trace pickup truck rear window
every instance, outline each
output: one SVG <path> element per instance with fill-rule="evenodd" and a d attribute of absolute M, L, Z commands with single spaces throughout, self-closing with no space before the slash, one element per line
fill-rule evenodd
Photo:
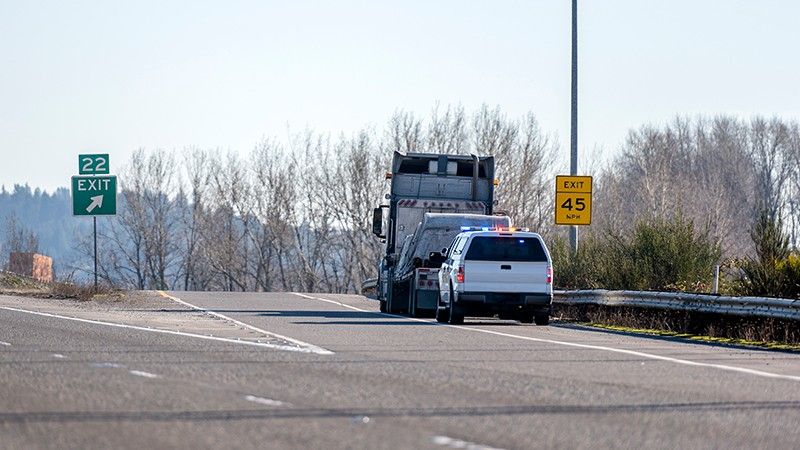
<path fill-rule="evenodd" d="M 509 237 L 477 236 L 472 239 L 466 254 L 466 260 L 489 261 L 537 262 L 547 262 L 547 256 L 539 240 L 533 237 Z"/>

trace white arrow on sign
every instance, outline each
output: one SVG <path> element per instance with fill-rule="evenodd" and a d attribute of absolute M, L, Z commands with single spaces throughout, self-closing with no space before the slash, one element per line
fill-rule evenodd
<path fill-rule="evenodd" d="M 97 195 L 99 196 L 89 197 L 92 201 L 88 207 L 87 206 L 86 211 L 90 213 L 96 208 L 102 207 L 103 199 L 103 195 Z"/>

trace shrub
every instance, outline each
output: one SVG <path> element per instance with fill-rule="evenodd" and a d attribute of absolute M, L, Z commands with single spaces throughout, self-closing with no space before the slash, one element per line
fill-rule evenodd
<path fill-rule="evenodd" d="M 719 244 L 712 238 L 708 229 L 696 230 L 693 222 L 678 215 L 672 219 L 638 223 L 629 237 L 611 234 L 608 261 L 619 261 L 620 268 L 607 267 L 605 275 L 610 289 L 661 290 L 682 290 L 697 291 L 706 289 L 713 278 L 713 267 L 721 259 L 721 250 Z"/>
<path fill-rule="evenodd" d="M 721 256 L 720 246 L 707 229 L 697 231 L 693 222 L 678 215 L 674 219 L 639 222 L 630 233 L 607 231 L 598 237 L 588 236 L 581 241 L 577 255 L 571 255 L 568 246 L 563 239 L 556 239 L 551 246 L 551 253 L 553 257 L 556 286 L 569 289 L 592 288 L 641 290 L 679 290 L 698 291 L 707 290 L 713 277 L 713 268 Z"/>
<path fill-rule="evenodd" d="M 800 255 L 790 251 L 788 236 L 784 233 L 781 219 L 763 212 L 755 224 L 751 233 L 751 238 L 755 244 L 756 258 L 747 258 L 740 264 L 743 275 L 739 281 L 738 293 L 746 295 L 794 298 L 800 298 Z"/>
<path fill-rule="evenodd" d="M 603 287 L 596 281 L 602 278 L 598 272 L 598 264 L 602 256 L 603 249 L 594 238 L 590 236 L 580 241 L 577 255 L 573 255 L 568 243 L 565 239 L 558 237 L 548 246 L 552 257 L 554 269 L 554 286 L 564 289 L 587 289 Z"/>

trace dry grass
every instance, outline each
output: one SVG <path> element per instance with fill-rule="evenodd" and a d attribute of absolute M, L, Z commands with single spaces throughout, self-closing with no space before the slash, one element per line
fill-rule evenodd
<path fill-rule="evenodd" d="M 47 283 L 43 283 L 36 280 L 9 272 L 4 271 L 0 271 L 0 289 L 5 290 L 43 290 L 47 288 Z"/>
<path fill-rule="evenodd" d="M 773 318 L 750 318 L 738 316 L 680 311 L 671 311 L 630 307 L 586 305 L 574 306 L 554 304 L 554 314 L 568 320 L 599 325 L 639 330 L 649 330 L 657 332 L 664 332 L 681 337 L 708 337 L 718 341 L 729 340 L 733 343 L 749 343 L 771 347 L 775 344 L 800 345 L 800 322 Z"/>
<path fill-rule="evenodd" d="M 51 292 L 54 298 L 73 299 L 81 301 L 87 301 L 99 296 L 106 296 L 114 294 L 117 291 L 107 286 L 100 285 L 95 288 L 93 284 L 79 284 L 63 282 L 56 282 L 51 284 Z"/>
<path fill-rule="evenodd" d="M 71 299 L 82 301 L 86 301 L 91 300 L 97 297 L 107 297 L 118 293 L 119 291 L 107 286 L 101 285 L 96 288 L 90 284 L 86 284 L 66 282 L 59 282 L 45 283 L 33 279 L 8 272 L 1 271 L 0 274 L 0 294 L 46 298 Z"/>

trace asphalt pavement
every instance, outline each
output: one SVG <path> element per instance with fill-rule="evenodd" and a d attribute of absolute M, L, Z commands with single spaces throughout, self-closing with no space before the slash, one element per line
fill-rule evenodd
<path fill-rule="evenodd" d="M 131 305 L 135 320 L 82 306 L 80 311 L 0 295 L 0 448 L 513 448 L 797 448 L 800 444 L 800 354 L 746 349 L 621 334 L 557 323 L 545 328 L 508 321 L 468 318 L 463 326 L 440 325 L 431 319 L 413 319 L 378 313 L 376 302 L 353 295 L 273 293 L 166 293 L 160 303 Z M 180 315 L 180 322 L 163 319 Z"/>

